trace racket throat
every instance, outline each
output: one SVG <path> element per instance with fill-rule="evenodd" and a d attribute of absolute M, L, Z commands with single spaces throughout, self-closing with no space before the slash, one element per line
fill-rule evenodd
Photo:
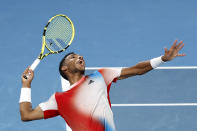
<path fill-rule="evenodd" d="M 30 67 L 30 69 L 32 69 L 34 71 L 36 67 L 37 67 L 41 60 L 38 58 L 37 58 Z"/>

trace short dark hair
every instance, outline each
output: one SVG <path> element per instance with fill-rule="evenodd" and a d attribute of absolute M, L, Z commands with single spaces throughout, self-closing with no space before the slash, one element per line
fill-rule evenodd
<path fill-rule="evenodd" d="M 76 54 L 73 52 L 69 52 L 71 53 L 66 54 L 62 59 L 59 64 L 59 72 L 62 77 L 67 80 L 68 80 L 67 76 L 66 75 L 61 69 L 61 68 L 64 64 L 65 59 L 70 55 L 72 54 Z"/>

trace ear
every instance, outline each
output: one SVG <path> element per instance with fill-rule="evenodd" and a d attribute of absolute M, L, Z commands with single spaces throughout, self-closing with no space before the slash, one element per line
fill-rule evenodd
<path fill-rule="evenodd" d="M 61 69 L 63 71 L 67 71 L 68 69 L 68 67 L 66 66 L 62 66 Z"/>

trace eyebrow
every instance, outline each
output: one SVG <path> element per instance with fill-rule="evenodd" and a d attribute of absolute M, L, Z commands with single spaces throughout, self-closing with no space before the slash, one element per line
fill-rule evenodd
<path fill-rule="evenodd" d="M 67 57 L 68 58 L 69 58 L 77 54 L 72 54 Z"/>

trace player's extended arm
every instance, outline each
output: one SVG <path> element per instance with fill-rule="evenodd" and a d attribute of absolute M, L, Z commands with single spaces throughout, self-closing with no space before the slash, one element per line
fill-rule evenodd
<path fill-rule="evenodd" d="M 173 59 L 178 56 L 185 56 L 185 54 L 179 54 L 179 52 L 183 47 L 184 46 L 183 41 L 180 41 L 177 45 L 177 40 L 175 40 L 173 44 L 169 50 L 166 47 L 165 50 L 165 54 L 162 56 L 157 58 L 151 59 L 153 60 L 141 62 L 137 64 L 134 66 L 127 68 L 123 68 L 121 72 L 121 74 L 119 78 L 119 79 L 123 79 L 133 76 L 138 75 L 142 75 L 155 68 L 161 64 L 161 63 L 169 61 Z"/>
<path fill-rule="evenodd" d="M 34 75 L 34 72 L 28 68 L 24 71 L 24 72 L 22 76 L 21 75 L 22 83 L 21 93 L 20 100 L 20 108 L 21 120 L 24 121 L 28 121 L 42 119 L 44 118 L 44 114 L 40 107 L 38 106 L 34 109 L 32 109 L 31 98 L 31 83 L 33 79 Z M 24 75 L 27 75 L 28 73 L 29 75 L 28 79 L 26 79 L 25 80 Z"/>

